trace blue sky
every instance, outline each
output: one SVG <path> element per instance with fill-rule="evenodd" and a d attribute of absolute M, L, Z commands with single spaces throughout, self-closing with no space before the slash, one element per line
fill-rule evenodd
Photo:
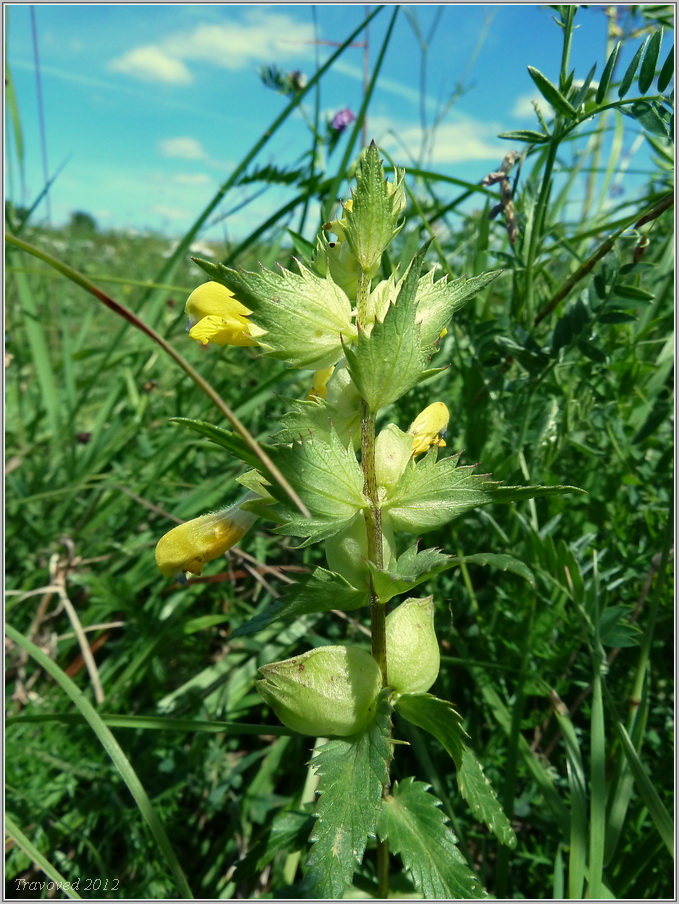
<path fill-rule="evenodd" d="M 300 70 L 310 76 L 333 49 L 327 42 L 342 42 L 365 16 L 365 5 L 35 5 L 49 173 L 64 165 L 50 193 L 52 223 L 66 222 L 72 210 L 90 211 L 102 228 L 153 230 L 176 236 L 188 227 L 232 170 L 285 105 L 287 99 L 262 85 L 257 68 L 274 64 L 284 71 Z M 401 164 L 409 163 L 404 147 L 417 157 L 423 115 L 430 124 L 460 83 L 465 89 L 441 121 L 428 162 L 439 171 L 475 182 L 497 166 L 511 145 L 495 136 L 504 130 L 537 126 L 530 101 L 539 96 L 525 68 L 529 63 L 557 81 L 562 37 L 549 8 L 535 5 L 402 6 L 369 113 L 369 134 Z M 15 203 L 30 204 L 44 185 L 30 6 L 10 4 L 7 32 L 8 59 L 15 85 L 24 139 L 24 187 L 10 140 L 7 170 L 8 190 Z M 362 97 L 363 49 L 349 48 L 322 81 L 320 106 L 329 117 L 346 106 L 357 111 Z M 595 60 L 603 64 L 607 23 L 603 5 L 578 10 L 571 60 L 577 75 L 584 76 Z M 291 166 L 311 144 L 303 116 L 297 112 L 263 150 L 256 162 Z M 274 189 L 228 218 L 228 234 L 237 238 L 276 209 L 284 196 Z M 371 23 L 369 33 L 370 62 L 374 64 L 394 8 L 386 6 Z M 426 36 L 431 29 L 425 86 L 421 88 L 421 56 L 415 30 Z M 225 203 L 232 208 L 245 192 L 239 188 Z M 344 137 L 330 162 L 338 165 Z M 304 103 L 310 115 L 314 101 L 310 92 Z M 222 235 L 224 222 L 207 234 Z M 634 134 L 624 138 L 631 148 Z"/>

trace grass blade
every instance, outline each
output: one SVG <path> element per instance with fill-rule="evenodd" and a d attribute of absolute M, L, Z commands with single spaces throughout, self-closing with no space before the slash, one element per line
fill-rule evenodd
<path fill-rule="evenodd" d="M 568 879 L 568 898 L 573 899 L 581 899 L 584 887 L 586 863 L 587 813 L 587 799 L 586 782 L 581 753 L 576 733 L 569 715 L 556 709 L 555 714 L 562 731 L 566 748 L 568 778 L 570 790 L 570 845 Z"/>
<path fill-rule="evenodd" d="M 205 393 L 230 422 L 235 430 L 241 437 L 279 484 L 304 516 L 310 516 L 307 508 L 286 479 L 230 408 L 212 387 L 174 347 L 152 328 L 142 321 L 131 311 L 113 299 L 77 271 L 43 251 L 7 232 L 6 241 L 39 258 L 83 288 L 125 320 L 147 335 L 163 349 Z"/>
<path fill-rule="evenodd" d="M 192 894 L 183 871 L 163 826 L 134 769 L 113 735 L 103 721 L 100 715 L 78 687 L 46 654 L 8 623 L 6 627 L 6 635 L 30 655 L 56 682 L 62 690 L 71 700 L 86 720 L 118 770 L 138 806 L 141 814 L 146 821 L 173 876 L 181 896 L 186 899 L 193 899 Z"/>
<path fill-rule="evenodd" d="M 70 887 L 70 882 L 52 865 L 19 828 L 10 815 L 5 814 L 5 824 L 6 832 L 33 862 L 39 866 L 50 880 L 58 886 L 58 890 L 65 896 L 72 899 L 81 899 L 80 895 Z M 20 880 L 16 880 L 17 884 L 15 888 L 17 892 L 21 890 Z"/>

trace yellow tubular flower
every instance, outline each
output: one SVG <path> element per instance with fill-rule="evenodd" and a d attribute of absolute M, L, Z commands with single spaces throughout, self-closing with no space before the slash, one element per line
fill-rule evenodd
<path fill-rule="evenodd" d="M 206 514 L 177 526 L 164 535 L 157 544 L 155 552 L 156 562 L 162 574 L 168 577 L 178 576 L 185 572 L 200 575 L 205 564 L 222 555 L 239 541 L 256 519 L 256 515 L 239 509 L 241 504 L 250 499 L 258 498 L 256 494 L 249 493 L 237 503 L 231 507 L 218 512 Z"/>
<path fill-rule="evenodd" d="M 449 413 L 445 404 L 441 402 L 435 402 L 423 410 L 412 423 L 408 431 L 413 436 L 412 453 L 415 457 L 425 452 L 432 446 L 442 447 L 446 445 L 445 441 L 442 436 L 445 432 L 449 419 Z"/>
<path fill-rule="evenodd" d="M 259 343 L 253 338 L 263 332 L 246 318 L 253 313 L 234 297 L 232 292 L 217 282 L 209 282 L 200 286 L 193 291 L 186 302 L 185 311 L 188 317 L 189 337 L 205 345 L 210 341 L 218 345 L 255 346 Z"/>
<path fill-rule="evenodd" d="M 335 366 L 331 365 L 330 367 L 318 370 L 314 374 L 311 387 L 306 398 L 310 400 L 316 397 L 323 399 L 327 399 L 327 384 L 334 371 Z"/>

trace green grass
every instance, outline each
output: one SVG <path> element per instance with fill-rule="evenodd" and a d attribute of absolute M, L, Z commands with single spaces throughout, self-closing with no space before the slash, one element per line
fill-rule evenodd
<path fill-rule="evenodd" d="M 471 816 L 456 792 L 452 764 L 444 750 L 406 722 L 395 724 L 400 744 L 392 776 L 426 778 L 442 801 L 465 855 L 490 893 L 498 897 L 670 897 L 672 893 L 673 717 L 672 499 L 673 249 L 671 210 L 634 229 L 640 216 L 659 207 L 672 188 L 663 142 L 643 197 L 608 207 L 592 192 L 582 201 L 580 174 L 601 167 L 609 183 L 621 169 L 620 141 L 607 141 L 634 123 L 611 110 L 549 148 L 532 146 L 513 197 L 521 235 L 510 246 L 502 219 L 487 220 L 498 188 L 458 185 L 423 166 L 412 167 L 408 229 L 389 249 L 390 262 L 407 260 L 436 224 L 437 242 L 429 253 L 455 275 L 503 266 L 507 272 L 457 315 L 433 363 L 449 369 L 413 391 L 388 417 L 405 428 L 426 403 L 441 398 L 452 411 L 447 447 L 507 483 L 573 484 L 587 496 L 552 497 L 510 507 L 481 509 L 430 536 L 430 543 L 453 553 L 508 552 L 527 563 L 536 581 L 470 564 L 433 583 L 444 666 L 433 692 L 454 702 L 518 835 L 517 850 L 502 848 Z M 252 687 L 259 666 L 325 642 L 364 641 L 360 619 L 312 616 L 232 641 L 231 632 L 282 593 L 294 569 L 322 561 L 319 549 L 296 550 L 260 522 L 236 550 L 183 589 L 161 578 L 154 565 L 153 544 L 174 523 L 234 500 L 241 463 L 169 418 L 191 417 L 229 426 L 207 397 L 158 346 L 57 271 L 10 246 L 7 277 L 7 616 L 9 632 L 6 765 L 8 830 L 7 897 L 20 897 L 16 881 L 81 877 L 81 897 L 179 897 L 223 897 L 295 896 L 300 850 L 309 831 L 302 814 L 313 794 L 306 767 L 313 742 L 284 734 Z M 33 227 L 28 221 L 20 237 L 71 266 L 157 329 L 205 377 L 257 438 L 269 438 L 288 397 L 303 397 L 309 387 L 299 375 L 249 349 L 199 349 L 185 338 L 182 304 L 201 276 L 189 259 L 190 233 L 169 258 L 166 239 Z M 215 246 L 214 256 L 246 267 L 290 258 L 276 219 L 276 242 L 258 224 L 240 250 Z M 317 170 L 311 191 L 329 204 L 353 156 L 349 152 L 336 169 Z M 355 887 L 367 894 L 375 888 L 374 851 L 369 851 Z M 93 649 L 95 675 L 83 662 L 78 634 L 82 627 Z M 622 227 L 626 228 L 586 273 L 581 268 Z M 86 888 L 86 879 L 109 879 L 108 890 Z M 475 210 L 459 212 L 463 194 L 474 198 Z M 650 240 L 642 258 L 635 250 L 645 230 Z M 394 875 L 394 889 L 408 890 L 408 877 Z M 105 700 L 95 702 L 97 680 Z"/>

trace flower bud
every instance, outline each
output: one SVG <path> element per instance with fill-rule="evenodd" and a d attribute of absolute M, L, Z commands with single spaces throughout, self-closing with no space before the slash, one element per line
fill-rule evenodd
<path fill-rule="evenodd" d="M 425 452 L 432 446 L 441 447 L 447 445 L 443 439 L 449 420 L 449 413 L 445 404 L 441 402 L 435 402 L 423 410 L 411 424 L 408 431 L 412 436 L 412 454 L 416 456 Z"/>
<path fill-rule="evenodd" d="M 408 598 L 386 617 L 387 678 L 388 684 L 400 694 L 407 693 L 426 693 L 437 678 L 440 666 L 440 652 L 434 628 L 434 604 L 431 596 L 424 599 Z"/>
<path fill-rule="evenodd" d="M 248 500 L 260 498 L 258 494 L 249 492 L 238 503 L 231 507 L 218 512 L 206 514 L 179 525 L 164 535 L 157 544 L 155 552 L 157 566 L 166 577 L 178 576 L 185 572 L 200 575 L 205 564 L 222 555 L 239 541 L 256 520 L 255 514 L 241 510 L 240 506 Z"/>
<path fill-rule="evenodd" d="M 188 317 L 188 325 L 189 337 L 205 345 L 212 342 L 218 345 L 255 346 L 259 344 L 254 337 L 264 333 L 246 318 L 253 312 L 234 297 L 233 293 L 220 283 L 209 282 L 196 288 L 191 294 L 186 302 L 185 311 Z"/>
<path fill-rule="evenodd" d="M 302 734 L 314 736 L 346 736 L 354 734 L 366 727 L 374 715 L 376 702 L 382 683 L 379 666 L 368 652 L 358 647 L 341 645 L 320 647 L 293 658 L 259 668 L 265 679 L 256 682 L 257 690 L 268 704 L 272 707 L 283 724 Z"/>

